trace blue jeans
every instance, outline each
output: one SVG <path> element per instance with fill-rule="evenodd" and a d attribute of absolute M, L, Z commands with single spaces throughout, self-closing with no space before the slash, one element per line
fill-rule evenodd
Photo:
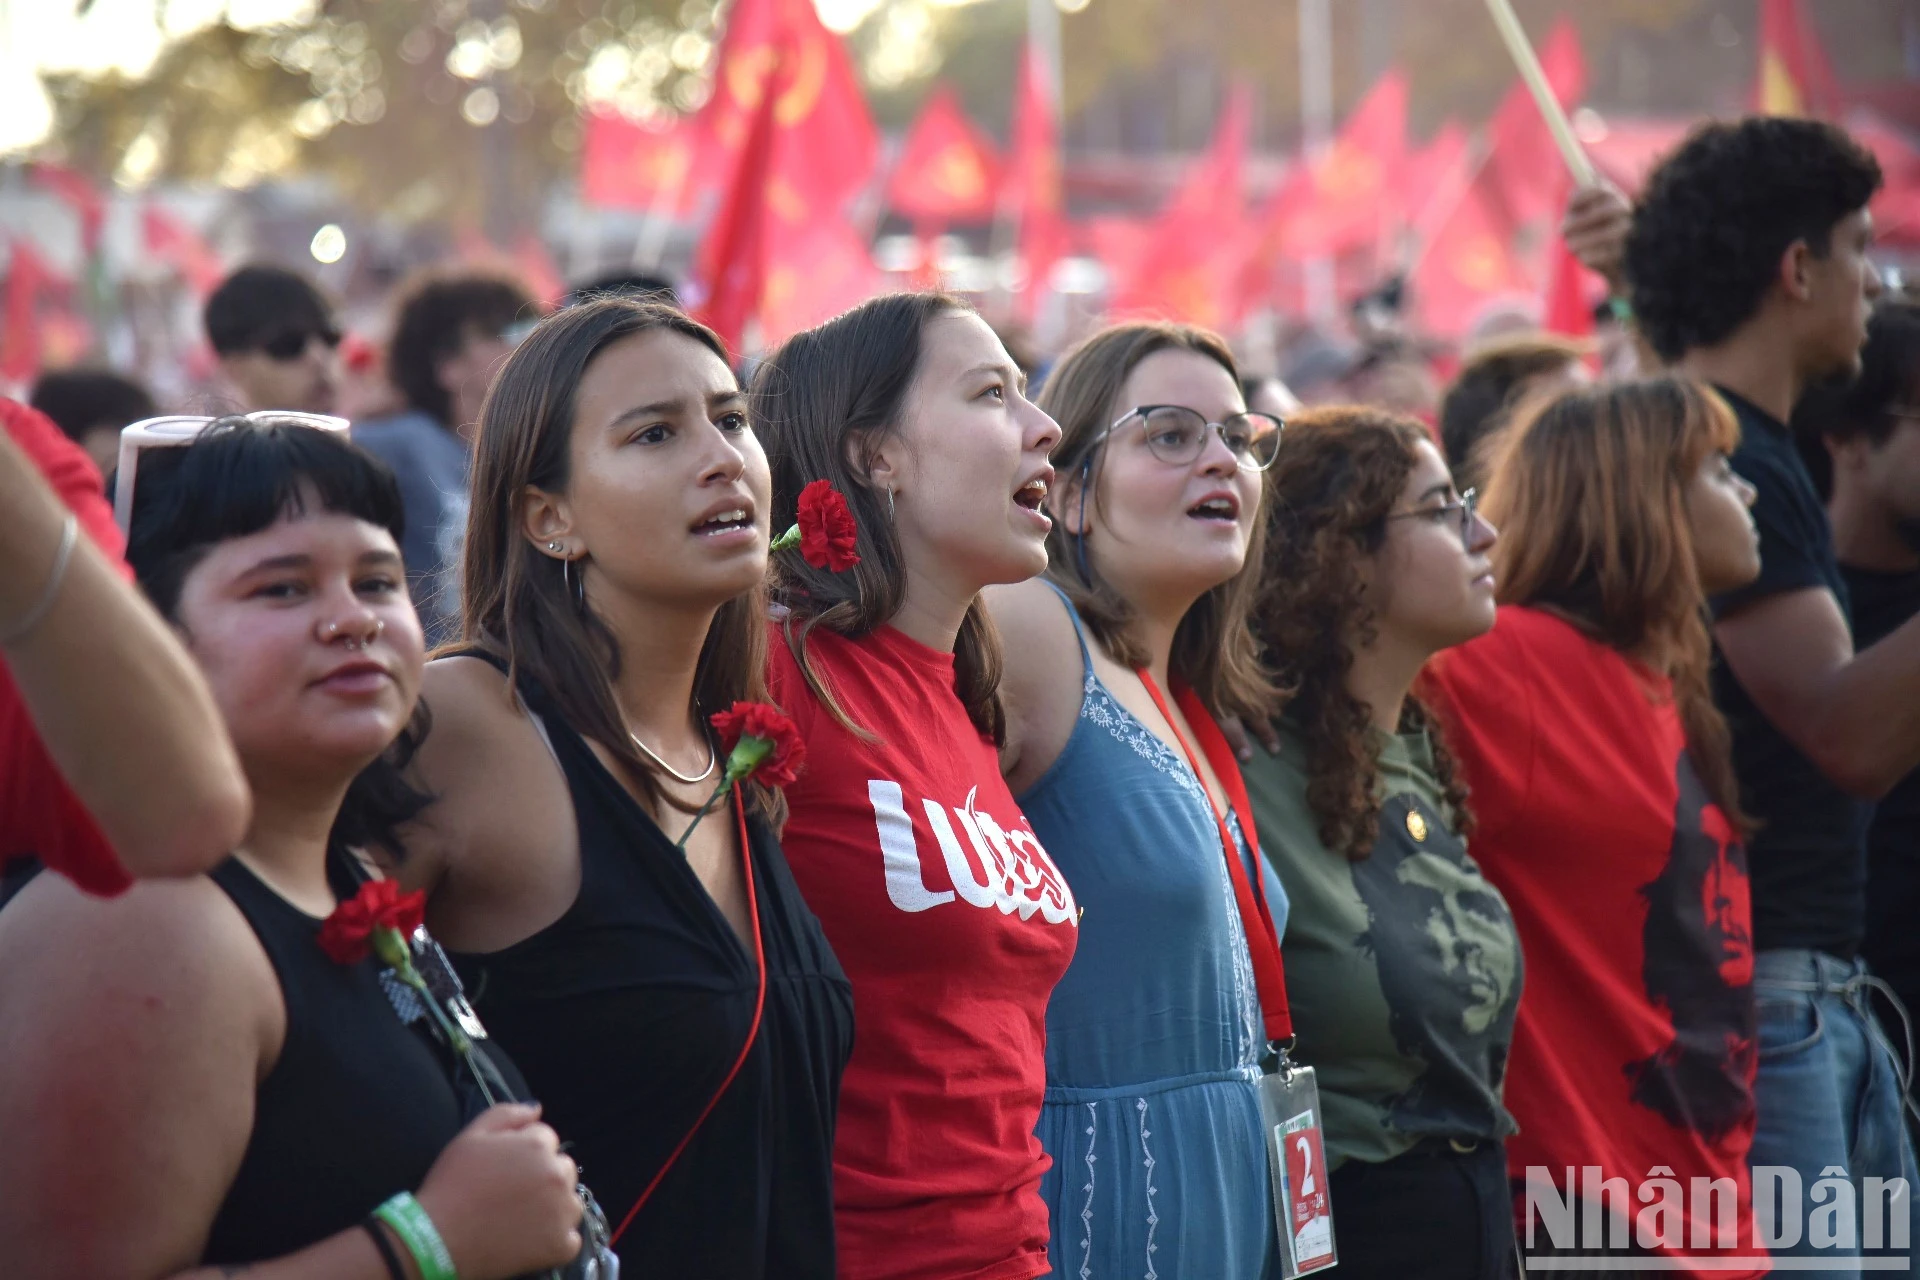
<path fill-rule="evenodd" d="M 1755 1215 L 1764 1214 L 1763 1196 L 1779 1206 L 1772 1212 L 1777 1231 L 1790 1236 L 1798 1226 L 1798 1244 L 1774 1249 L 1775 1255 L 1834 1258 L 1833 1269 L 1800 1273 L 1855 1278 L 1863 1271 L 1851 1258 L 1907 1255 L 1907 1248 L 1853 1248 L 1872 1237 L 1862 1233 L 1861 1210 L 1868 1207 L 1864 1179 L 1906 1179 L 1906 1190 L 1880 1196 L 1870 1208 L 1887 1224 L 1882 1246 L 1899 1241 L 1890 1217 L 1913 1214 L 1913 1188 L 1920 1183 L 1912 1142 L 1905 1124 L 1901 1059 L 1870 1008 L 1871 991 L 1884 988 L 1860 960 L 1849 961 L 1811 950 L 1770 950 L 1756 954 L 1754 989 L 1758 1018 L 1757 1127 L 1749 1162 L 1755 1170 L 1786 1165 L 1797 1173 L 1802 1191 L 1797 1202 L 1756 1174 Z M 1820 1201 L 1832 1204 L 1844 1199 L 1833 1186 L 1815 1188 L 1828 1169 L 1837 1169 L 1853 1186 L 1854 1211 L 1851 1231 L 1840 1225 L 1841 1245 L 1818 1248 L 1813 1237 L 1818 1227 L 1832 1235 L 1838 1214 L 1820 1214 Z"/>

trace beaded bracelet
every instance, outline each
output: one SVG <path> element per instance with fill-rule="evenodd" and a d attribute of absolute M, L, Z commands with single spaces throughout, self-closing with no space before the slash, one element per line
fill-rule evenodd
<path fill-rule="evenodd" d="M 430 1217 L 409 1191 L 396 1194 L 374 1211 L 373 1217 L 390 1227 L 413 1259 L 422 1280 L 459 1280 L 450 1253 Z"/>

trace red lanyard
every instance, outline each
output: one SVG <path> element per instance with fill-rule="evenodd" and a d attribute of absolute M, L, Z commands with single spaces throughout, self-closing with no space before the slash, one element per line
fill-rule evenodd
<path fill-rule="evenodd" d="M 738 834 L 756 965 L 758 970 L 756 999 L 752 1020 L 745 1040 L 728 1073 L 699 1115 L 610 1236 L 615 1246 L 734 1081 L 757 1039 L 762 1022 L 767 982 L 766 961 L 758 908 L 749 833 L 745 816 L 745 802 L 737 782 L 732 789 L 732 801 L 737 813 Z"/>
<path fill-rule="evenodd" d="M 1269 1041 L 1286 1044 L 1293 1034 L 1277 931 L 1265 895 L 1254 890 L 1223 814 L 1214 814 L 1245 934 Z M 1232 752 L 1213 717 L 1190 688 L 1176 686 L 1176 697 L 1223 789 L 1250 848 L 1255 850 L 1256 874 L 1260 874 L 1257 833 L 1242 776 Z M 1204 796 L 1206 789 L 1197 758 L 1151 674 L 1144 667 L 1136 672 L 1183 750 Z"/>

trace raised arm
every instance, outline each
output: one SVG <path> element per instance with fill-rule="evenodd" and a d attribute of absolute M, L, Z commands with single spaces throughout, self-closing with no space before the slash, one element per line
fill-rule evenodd
<path fill-rule="evenodd" d="M 62 778 L 132 875 L 188 875 L 204 870 L 222 859 L 245 832 L 250 808 L 249 794 L 219 712 L 195 664 L 166 624 L 95 543 L 98 536 L 115 546 L 111 518 L 90 463 L 43 418 L 6 405 L 6 432 L 0 432 L 0 647 L 12 684 L 0 679 L 0 754 L 8 763 L 6 822 L 25 812 L 33 823 L 64 816 Z M 98 892 L 125 882 L 102 850 L 94 859 L 64 845 L 69 831 L 9 832 L 0 854 L 38 853 L 59 870 L 75 873 L 62 853 L 74 853 L 74 863 L 106 863 L 81 881 Z"/>
<path fill-rule="evenodd" d="M 1855 655 L 1846 622 L 1831 591 L 1808 587 L 1761 598 L 1719 619 L 1714 634 L 1725 659 L 1759 710 L 1837 786 L 1861 798 L 1880 798 L 1920 763 L 1920 619 L 1913 619 L 1875 645 Z"/>

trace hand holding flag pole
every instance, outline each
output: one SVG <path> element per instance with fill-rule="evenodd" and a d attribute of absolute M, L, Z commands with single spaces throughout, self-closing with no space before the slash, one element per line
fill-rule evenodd
<path fill-rule="evenodd" d="M 1486 0 L 1487 7 L 1565 162 L 1577 185 L 1583 188 L 1597 186 L 1600 182 L 1597 172 L 1581 146 L 1557 97 L 1549 84 L 1538 57 L 1512 8 L 1511 0 Z"/>

